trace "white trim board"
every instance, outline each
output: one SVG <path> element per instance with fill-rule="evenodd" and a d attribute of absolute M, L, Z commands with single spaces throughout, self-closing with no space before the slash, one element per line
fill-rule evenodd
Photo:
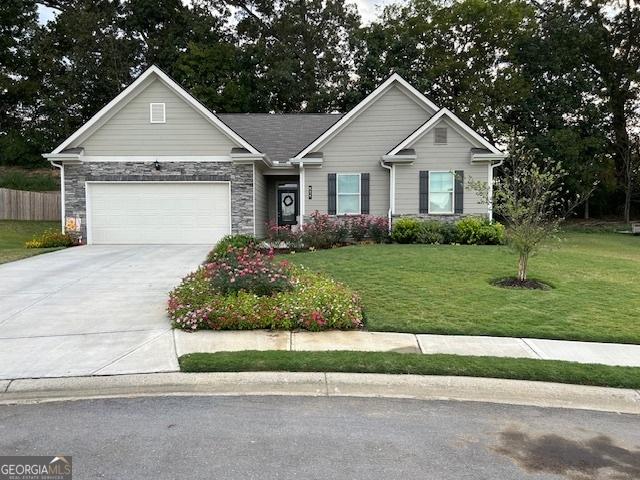
<path fill-rule="evenodd" d="M 442 108 L 421 126 L 398 145 L 391 150 L 387 155 L 395 155 L 402 150 L 410 147 L 420 139 L 438 123 L 445 116 L 450 120 L 467 135 L 492 152 L 496 154 L 501 154 L 502 152 L 465 123 L 451 111 L 446 108 Z"/>
<path fill-rule="evenodd" d="M 82 163 L 89 162 L 141 162 L 141 163 L 158 161 L 159 163 L 168 162 L 232 162 L 231 156 L 200 156 L 194 155 L 174 156 L 164 156 L 160 155 L 156 156 L 94 156 L 90 155 L 81 157 Z"/>
<path fill-rule="evenodd" d="M 317 147 L 330 139 L 355 118 L 393 85 L 397 84 L 408 91 L 412 95 L 414 100 L 425 109 L 429 109 L 435 112 L 440 109 L 430 100 L 411 85 L 398 74 L 394 73 L 370 94 L 321 135 L 306 147 L 293 158 L 299 160 L 316 149 Z"/>
<path fill-rule="evenodd" d="M 98 112 L 87 122 L 77 130 L 50 153 L 58 154 L 80 138 L 86 133 L 113 109 L 122 102 L 152 75 L 156 75 L 160 80 L 221 131 L 240 146 L 255 154 L 260 154 L 260 152 L 218 118 L 215 114 L 211 112 L 161 70 L 156 65 L 150 67 L 110 102 Z"/>

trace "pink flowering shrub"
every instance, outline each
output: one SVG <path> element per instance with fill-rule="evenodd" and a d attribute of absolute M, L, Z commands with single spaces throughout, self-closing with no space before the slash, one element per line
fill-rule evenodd
<path fill-rule="evenodd" d="M 292 249 L 301 249 L 302 233 L 298 230 L 294 230 L 289 226 L 278 226 L 277 222 L 273 221 L 269 221 L 266 225 L 266 239 L 269 244 L 274 247 L 279 247 L 283 244 Z"/>
<path fill-rule="evenodd" d="M 315 331 L 330 329 L 355 329 L 363 327 L 364 317 L 360 298 L 345 286 L 325 276 L 309 272 L 300 267 L 289 267 L 291 289 L 277 292 L 271 295 L 257 295 L 246 290 L 241 290 L 224 295 L 212 285 L 208 265 L 204 265 L 197 271 L 186 277 L 180 285 L 170 293 L 168 308 L 169 315 L 175 327 L 190 331 L 201 329 L 303 329 Z"/>
<path fill-rule="evenodd" d="M 356 242 L 360 242 L 364 240 L 367 236 L 369 232 L 370 218 L 368 215 L 356 215 L 358 216 L 349 217 L 348 221 L 349 231 L 351 238 Z"/>
<path fill-rule="evenodd" d="M 206 275 L 209 279 L 213 290 L 225 295 L 241 291 L 245 291 L 259 296 L 268 295 L 292 289 L 292 285 L 290 281 L 289 266 L 287 260 L 275 261 L 272 249 L 267 253 L 248 247 L 237 249 L 230 247 L 227 251 L 226 256 L 211 263 L 205 264 Z"/>
<path fill-rule="evenodd" d="M 274 248 L 286 247 L 294 250 L 307 249 L 326 249 L 338 246 L 348 245 L 352 241 L 356 243 L 369 239 L 377 243 L 383 243 L 389 240 L 388 223 L 387 218 L 368 215 L 361 215 L 334 217 L 314 211 L 301 230 L 294 230 L 287 226 L 278 226 L 276 222 L 271 221 L 266 224 L 266 240 Z"/>
<path fill-rule="evenodd" d="M 345 222 L 331 218 L 329 215 L 320 213 L 315 210 L 310 216 L 310 220 L 304 225 L 302 235 L 302 243 L 306 248 L 319 249 L 325 249 L 346 243 L 349 233 L 349 227 Z"/>
<path fill-rule="evenodd" d="M 386 243 L 389 239 L 389 224 L 387 218 L 381 217 L 370 217 L 368 228 L 368 235 L 374 242 L 379 243 Z"/>
<path fill-rule="evenodd" d="M 356 242 L 360 242 L 366 239 L 370 239 L 377 243 L 383 243 L 387 240 L 389 235 L 388 230 L 388 222 L 386 218 L 382 217 L 366 215 L 359 215 L 357 216 L 349 217 L 348 221 L 350 236 Z"/>

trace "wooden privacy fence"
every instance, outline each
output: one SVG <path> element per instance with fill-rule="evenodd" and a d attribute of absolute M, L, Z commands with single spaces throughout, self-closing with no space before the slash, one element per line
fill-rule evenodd
<path fill-rule="evenodd" d="M 0 188 L 0 219 L 5 220 L 48 220 L 55 221 L 61 219 L 61 197 L 60 192 L 33 192 Z"/>

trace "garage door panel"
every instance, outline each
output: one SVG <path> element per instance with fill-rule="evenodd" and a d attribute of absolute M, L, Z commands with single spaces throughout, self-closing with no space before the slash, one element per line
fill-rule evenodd
<path fill-rule="evenodd" d="M 227 183 L 132 183 L 104 183 L 88 184 L 88 194 L 90 241 L 94 243 L 137 243 L 212 244 L 230 232 L 230 210 L 229 187 Z"/>

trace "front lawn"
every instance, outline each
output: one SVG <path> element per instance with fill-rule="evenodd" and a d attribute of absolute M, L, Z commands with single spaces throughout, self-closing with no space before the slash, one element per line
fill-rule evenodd
<path fill-rule="evenodd" d="M 552 290 L 540 291 L 504 289 L 490 285 L 491 279 L 515 275 L 517 257 L 506 247 L 485 246 L 425 245 L 366 245 L 292 254 L 289 259 L 312 269 L 328 273 L 337 280 L 346 283 L 362 296 L 367 319 L 367 328 L 371 330 L 448 334 L 510 336 L 629 343 L 640 344 L 640 237 L 610 233 L 589 233 L 567 232 L 559 245 L 532 258 L 530 276 L 554 286 Z"/>
<path fill-rule="evenodd" d="M 640 367 L 622 367 L 536 359 L 411 354 L 387 352 L 328 351 L 324 352 L 266 351 L 240 351 L 236 352 L 194 353 L 181 356 L 179 360 L 181 372 L 215 372 L 262 371 L 373 373 L 465 376 L 500 378 L 636 389 L 640 387 Z"/>
<path fill-rule="evenodd" d="M 43 221 L 24 221 L 0 220 L 0 264 L 9 262 L 51 251 L 58 249 L 56 248 L 28 249 L 24 247 L 25 242 L 29 240 L 35 235 L 40 234 L 48 229 L 61 227 L 59 222 Z"/>

